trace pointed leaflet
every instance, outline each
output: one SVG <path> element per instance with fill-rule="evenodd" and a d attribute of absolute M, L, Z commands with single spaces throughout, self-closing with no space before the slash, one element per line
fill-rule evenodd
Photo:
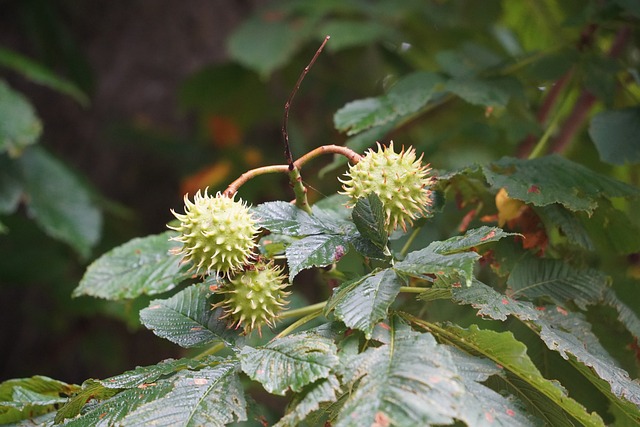
<path fill-rule="evenodd" d="M 209 299 L 211 293 L 205 284 L 190 286 L 167 300 L 153 300 L 149 306 L 140 312 L 140 318 L 143 325 L 150 329 L 157 335 L 186 348 L 204 346 L 221 342 L 232 343 L 238 338 L 238 331 L 228 329 L 226 322 L 219 319 L 223 308 L 211 310 L 211 303 Z"/>
<path fill-rule="evenodd" d="M 10 50 L 0 48 L 0 65 L 10 68 L 22 74 L 33 81 L 70 96 L 85 107 L 89 102 L 87 95 L 82 92 L 74 83 L 57 75 L 51 70 L 36 62 L 28 58 Z"/>
<path fill-rule="evenodd" d="M 176 286 L 182 281 L 191 276 L 187 271 L 188 266 L 180 264 L 180 257 L 169 253 L 177 244 L 168 239 L 176 234 L 172 232 L 165 232 L 160 234 L 134 239 L 104 254 L 89 266 L 79 285 L 74 291 L 73 296 L 87 295 L 115 300 L 133 298 L 145 294 L 152 295 L 168 291 Z"/>
<path fill-rule="evenodd" d="M 121 389 L 138 387 L 146 383 L 151 383 L 163 376 L 167 376 L 181 370 L 188 369 L 193 370 L 202 368 L 211 363 L 211 360 L 199 360 L 183 358 L 177 360 L 173 359 L 169 359 L 162 361 L 155 365 L 145 366 L 139 366 L 134 369 L 106 379 L 97 381 L 104 387 L 109 388 Z"/>
<path fill-rule="evenodd" d="M 320 404 L 334 402 L 337 400 L 337 393 L 340 387 L 339 382 L 335 375 L 330 375 L 325 379 L 320 380 L 313 384 L 305 390 L 303 395 L 294 397 L 295 400 L 289 405 L 289 409 L 285 415 L 273 426 L 275 427 L 298 427 L 304 419 L 311 413 L 319 409 Z"/>
<path fill-rule="evenodd" d="M 571 211 L 585 211 L 590 214 L 598 206 L 598 198 L 626 197 L 640 197 L 640 189 L 594 172 L 583 166 L 556 155 L 528 160 L 509 158 L 505 158 L 482 168 L 488 182 L 495 189 L 505 188 L 510 197 L 530 203 L 536 206 L 543 206 L 558 202 Z"/>
<path fill-rule="evenodd" d="M 337 350 L 332 340 L 313 333 L 304 332 L 276 339 L 262 347 L 256 348 L 245 346 L 239 356 L 241 363 L 242 369 L 250 378 L 261 383 L 267 391 L 274 394 L 283 395 L 290 389 L 295 392 L 299 392 L 306 385 L 329 376 L 333 367 L 338 363 Z"/>
<path fill-rule="evenodd" d="M 417 112 L 429 102 L 443 80 L 438 74 L 427 72 L 415 72 L 403 77 L 391 88 L 387 95 L 374 98 L 368 98 L 350 102 L 337 111 L 334 116 L 334 126 L 341 131 L 346 131 L 348 135 L 352 135 L 372 127 L 384 125 L 400 117 L 409 115 Z"/>
<path fill-rule="evenodd" d="M 123 425 L 192 426 L 206 425 L 222 426 L 237 419 L 241 421 L 246 419 L 245 400 L 237 373 L 237 363 L 225 362 L 212 367 L 207 367 L 197 371 L 185 370 L 167 378 L 163 378 L 145 386 L 125 390 L 110 398 L 90 408 L 83 415 L 70 421 L 64 425 L 74 427 Z"/>
<path fill-rule="evenodd" d="M 543 220 L 547 229 L 547 235 L 552 234 L 549 230 L 553 227 L 557 227 L 566 238 L 569 244 L 576 245 L 590 251 L 594 251 L 594 245 L 590 236 L 578 217 L 559 204 L 551 204 L 546 206 L 540 207 L 535 210 Z"/>
<path fill-rule="evenodd" d="M 429 247 L 433 251 L 442 254 L 449 254 L 469 251 L 481 245 L 497 241 L 505 237 L 517 235 L 516 233 L 508 233 L 497 227 L 482 226 L 478 228 L 469 230 L 462 236 L 455 236 L 443 241 L 432 242 Z"/>
<path fill-rule="evenodd" d="M 453 347 L 448 347 L 467 392 L 463 397 L 464 402 L 456 418 L 464 421 L 469 426 L 498 426 L 511 427 L 540 425 L 539 421 L 525 411 L 521 402 L 517 401 L 514 396 L 502 395 L 482 384 L 491 376 L 502 375 L 502 371 L 500 367 L 487 359 L 471 356 Z"/>
<path fill-rule="evenodd" d="M 19 153 L 27 146 L 36 143 L 42 132 L 42 125 L 31 103 L 21 94 L 13 90 L 2 80 L 0 80 L 0 154 L 7 152 L 14 154 Z"/>
<path fill-rule="evenodd" d="M 611 393 L 616 396 L 634 404 L 636 410 L 634 416 L 640 421 L 640 384 L 631 380 L 628 373 L 617 366 L 617 362 L 607 353 L 591 330 L 591 326 L 581 313 L 574 313 L 552 307 L 546 307 L 541 316 L 535 323 L 541 327 L 540 336 L 549 348 L 559 352 L 564 359 L 569 360 L 569 354 L 573 355 L 578 361 L 593 369 L 597 376 L 609 383 Z"/>
<path fill-rule="evenodd" d="M 568 396 L 565 390 L 557 384 L 544 378 L 526 354 L 526 346 L 515 339 L 511 332 L 497 332 L 479 329 L 475 324 L 468 329 L 464 329 L 453 325 L 442 329 L 438 328 L 434 332 L 466 351 L 475 354 L 480 354 L 500 365 L 507 371 L 513 374 L 545 396 L 571 416 L 577 421 L 585 425 L 604 426 L 602 419 L 595 412 L 589 414 L 583 406 Z"/>
<path fill-rule="evenodd" d="M 91 249 L 98 241 L 100 237 L 102 224 L 102 214 L 95 204 L 85 186 L 64 164 L 53 157 L 40 147 L 31 147 L 22 154 L 17 160 L 21 169 L 27 201 L 27 211 L 47 234 L 68 244 L 83 256 L 88 256 Z"/>
<path fill-rule="evenodd" d="M 352 217 L 355 225 L 362 236 L 367 239 L 380 248 L 384 248 L 387 244 L 388 236 L 386 232 L 385 222 L 386 216 L 381 200 L 374 192 L 366 197 L 358 199 L 352 213 Z"/>
<path fill-rule="evenodd" d="M 618 313 L 618 319 L 635 338 L 640 338 L 640 320 L 634 311 L 619 299 L 613 290 L 609 288 L 605 292 L 605 303 L 610 306 L 616 309 Z"/>
<path fill-rule="evenodd" d="M 312 221 L 310 215 L 306 212 L 289 203 L 281 201 L 263 203 L 252 208 L 251 210 L 258 222 L 259 226 L 268 230 L 274 233 L 292 236 L 299 236 L 304 234 L 301 231 L 302 224 L 309 223 Z"/>
<path fill-rule="evenodd" d="M 399 319 L 391 319 L 392 335 L 391 342 L 378 347 L 372 347 L 359 354 L 344 353 L 344 385 L 353 388 L 333 425 L 337 427 L 372 425 L 376 422 L 380 425 L 415 426 L 453 423 L 455 415 L 464 400 L 465 389 L 450 353 L 437 343 L 429 333 L 419 334 L 400 324 Z"/>
<path fill-rule="evenodd" d="M 79 386 L 69 384 L 46 377 L 42 376 L 35 376 L 30 378 L 14 379 L 8 380 L 0 383 L 0 424 L 5 424 L 31 418 L 37 415 L 47 413 L 55 410 L 56 406 L 67 401 L 66 397 L 79 390 Z"/>
<path fill-rule="evenodd" d="M 370 339 L 376 325 L 387 317 L 388 310 L 398 294 L 403 281 L 392 268 L 374 272 L 354 282 L 346 282 L 337 289 L 327 304 L 326 311 L 334 310 L 336 318 L 344 322 L 347 327 L 362 330 L 367 338 Z"/>
<path fill-rule="evenodd" d="M 609 281 L 608 277 L 601 272 L 593 269 L 576 269 L 560 260 L 529 257 L 517 263 L 507 281 L 513 292 L 512 296 L 518 295 L 529 298 L 548 297 L 561 306 L 572 300 L 581 309 L 585 310 L 587 305 L 594 304 L 603 300 Z"/>
<path fill-rule="evenodd" d="M 171 378 L 172 390 L 160 398 L 140 406 L 125 417 L 122 421 L 122 425 L 159 426 L 172 426 L 179 425 L 187 427 L 205 426 L 224 426 L 234 421 L 246 421 L 246 404 L 242 387 L 237 372 L 237 363 L 228 362 L 196 371 L 181 371 Z"/>
<path fill-rule="evenodd" d="M 289 268 L 289 272 L 290 282 L 302 270 L 313 267 L 321 267 L 329 265 L 336 262 L 346 254 L 349 248 L 347 238 L 340 235 L 332 235 L 322 234 L 308 236 L 294 242 L 286 248 L 286 256 Z"/>

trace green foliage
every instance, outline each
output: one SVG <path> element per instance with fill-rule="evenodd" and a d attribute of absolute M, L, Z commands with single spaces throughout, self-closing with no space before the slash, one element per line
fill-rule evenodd
<path fill-rule="evenodd" d="M 284 268 L 293 294 L 288 308 L 268 321 L 276 327 L 253 332 L 231 316 L 235 307 L 219 302 L 242 283 L 221 275 L 192 276 L 169 232 L 137 238 L 105 253 L 91 264 L 74 293 L 121 301 L 156 295 L 139 316 L 143 326 L 187 351 L 186 357 L 137 368 L 117 376 L 73 386 L 40 377 L 0 383 L 0 418 L 69 425 L 226 425 L 244 421 L 279 425 L 392 426 L 418 425 L 593 426 L 640 424 L 640 391 L 637 362 L 640 333 L 637 254 L 639 247 L 637 149 L 638 58 L 624 48 L 638 37 L 637 6 L 629 1 L 576 3 L 547 1 L 474 3 L 462 0 L 446 2 L 369 3 L 351 2 L 273 2 L 248 19 L 229 39 L 228 47 L 235 64 L 197 75 L 184 86 L 185 103 L 204 112 L 220 112 L 226 103 L 198 99 L 198 89 L 209 77 L 236 74 L 233 81 L 259 85 L 253 71 L 264 80 L 299 70 L 297 53 L 332 30 L 331 67 L 366 61 L 367 79 L 383 81 L 382 89 L 361 88 L 362 73 L 341 84 L 315 81 L 317 93 L 332 94 L 334 128 L 348 136 L 342 147 L 304 141 L 305 125 L 292 132 L 292 151 L 310 150 L 293 164 L 251 169 L 234 182 L 227 195 L 273 171 L 287 173 L 296 201 L 270 200 L 250 207 L 260 231 L 256 253 L 241 267 L 249 272 L 269 261 Z M 0 157 L 0 213 L 14 213 L 23 193 L 31 195 L 26 206 L 46 231 L 86 254 L 97 239 L 89 195 L 45 151 L 25 147 L 20 158 Z M 344 173 L 347 161 L 356 164 L 366 148 L 393 135 L 397 145 L 413 146 L 439 170 L 431 183 L 432 209 L 404 230 L 388 229 L 381 198 L 370 193 L 351 206 L 332 173 Z M 315 195 L 306 164 L 320 152 L 335 155 Z M 36 170 L 53 175 L 74 193 L 37 193 L 48 184 Z M 323 68 L 319 58 L 318 80 L 341 80 L 340 70 Z M 242 294 L 244 308 L 264 306 L 264 295 Z M 215 243 L 218 230 L 205 226 L 208 239 Z"/>

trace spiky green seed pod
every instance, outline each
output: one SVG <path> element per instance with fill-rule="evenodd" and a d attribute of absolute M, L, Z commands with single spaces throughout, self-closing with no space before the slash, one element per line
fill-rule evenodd
<path fill-rule="evenodd" d="M 386 212 L 386 222 L 387 232 L 390 233 L 399 226 L 406 231 L 407 224 L 412 225 L 414 219 L 426 214 L 431 204 L 431 187 L 433 180 L 429 175 L 430 167 L 422 165 L 422 156 L 416 159 L 416 153 L 413 147 L 405 150 L 404 146 L 399 154 L 394 152 L 393 141 L 388 147 L 381 146 L 378 142 L 378 151 L 370 149 L 357 164 L 351 166 L 346 174 L 348 179 L 340 180 L 343 184 L 343 193 L 350 197 L 349 205 L 355 205 L 358 199 L 374 193 L 380 198 Z"/>
<path fill-rule="evenodd" d="M 222 287 L 218 292 L 224 294 L 224 300 L 213 305 L 213 308 L 223 307 L 224 313 L 220 318 L 228 318 L 236 328 L 242 327 L 247 334 L 256 328 L 261 334 L 261 328 L 264 324 L 272 328 L 278 315 L 287 304 L 286 297 L 291 293 L 284 290 L 288 285 L 285 281 L 285 277 L 282 273 L 282 269 L 270 263 L 259 262 L 249 269 L 234 276 L 227 285 Z"/>
<path fill-rule="evenodd" d="M 241 201 L 236 201 L 232 198 L 217 193 L 215 197 L 208 195 L 206 189 L 203 196 L 198 190 L 192 203 L 185 194 L 185 214 L 179 214 L 171 210 L 180 223 L 177 227 L 167 226 L 172 229 L 178 231 L 180 235 L 171 239 L 183 243 L 181 250 L 175 253 L 183 256 L 184 262 L 192 262 L 195 273 L 229 275 L 241 269 L 253 256 L 253 250 L 256 246 L 255 239 L 258 232 L 256 221 L 252 216 L 247 206 Z"/>

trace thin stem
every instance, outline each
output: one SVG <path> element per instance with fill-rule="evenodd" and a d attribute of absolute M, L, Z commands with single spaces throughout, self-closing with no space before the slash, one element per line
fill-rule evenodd
<path fill-rule="evenodd" d="M 334 145 L 327 145 L 318 147 L 307 153 L 294 162 L 294 166 L 297 168 L 301 168 L 304 164 L 316 157 L 321 155 L 330 153 L 343 155 L 353 164 L 357 164 L 360 160 L 362 158 L 359 154 L 347 147 Z"/>
<path fill-rule="evenodd" d="M 324 308 L 326 304 L 326 300 L 322 302 L 307 306 L 297 309 L 289 310 L 284 312 L 278 316 L 282 319 L 291 318 L 302 316 L 304 316 L 308 314 Z"/>
<path fill-rule="evenodd" d="M 400 254 L 403 258 L 407 253 L 411 245 L 419 233 L 422 227 L 416 227 L 411 234 L 403 246 L 400 252 Z"/>
<path fill-rule="evenodd" d="M 194 359 L 199 360 L 203 359 L 207 356 L 214 354 L 220 351 L 225 348 L 225 344 L 222 342 L 212 346 L 200 353 L 195 356 Z"/>
<path fill-rule="evenodd" d="M 298 79 L 284 106 L 284 113 L 282 127 L 282 132 L 285 149 L 285 156 L 289 169 L 293 171 L 294 165 L 289 143 L 288 126 L 288 121 L 289 111 L 294 98 L 303 80 L 319 56 L 330 37 L 331 36 L 326 36 L 324 40 L 307 66 L 303 70 Z"/>
<path fill-rule="evenodd" d="M 302 181 L 299 168 L 294 166 L 293 168 L 289 168 L 289 177 L 295 196 L 295 203 L 297 207 L 311 214 L 311 208 L 308 202 L 307 195 L 307 190 Z"/>
<path fill-rule="evenodd" d="M 411 293 L 424 293 L 427 288 L 412 286 L 402 286 L 404 287 L 400 287 L 400 292 Z"/>
<path fill-rule="evenodd" d="M 555 130 L 561 117 L 560 112 L 557 112 L 554 118 L 547 128 L 544 133 L 538 141 L 528 157 L 529 160 L 540 157 L 545 153 L 548 141 Z"/>
<path fill-rule="evenodd" d="M 322 309 L 319 309 L 299 319 L 295 322 L 290 325 L 278 334 L 274 339 L 281 338 L 289 334 L 301 326 L 318 317 L 322 314 Z"/>
<path fill-rule="evenodd" d="M 270 173 L 288 173 L 289 169 L 287 165 L 272 165 L 270 166 L 265 166 L 250 170 L 244 173 L 238 178 L 229 185 L 222 194 L 227 197 L 232 197 L 238 190 L 241 186 L 251 179 L 258 176 Z"/>

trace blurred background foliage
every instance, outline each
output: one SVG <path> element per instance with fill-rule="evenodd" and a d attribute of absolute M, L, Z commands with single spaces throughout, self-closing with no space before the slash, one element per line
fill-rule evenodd
<path fill-rule="evenodd" d="M 506 155 L 526 157 L 540 139 L 550 141 L 546 147 L 592 169 L 637 186 L 639 182 L 640 140 L 639 3 L 629 0 L 551 1 L 448 0 L 418 1 L 258 1 L 128 2 L 120 5 L 107 1 L 0 0 L 0 237 L 0 349 L 0 379 L 41 374 L 78 384 L 90 376 L 103 378 L 164 357 L 179 357 L 178 349 L 138 328 L 138 310 L 149 302 L 143 298 L 127 304 L 70 296 L 91 259 L 136 236 L 162 232 L 171 217 L 169 208 L 180 209 L 183 194 L 206 188 L 219 192 L 248 168 L 284 162 L 280 130 L 284 103 L 302 70 L 326 34 L 332 38 L 304 82 L 291 108 L 289 130 L 294 157 L 323 144 L 346 144 L 361 153 L 377 140 L 415 146 L 439 172 L 494 161 Z M 600 211 L 600 222 L 618 224 L 595 238 L 602 268 L 616 275 L 616 290 L 631 308 L 640 308 L 638 214 L 613 219 Z M 467 222 L 498 213 L 492 200 L 468 200 L 463 193 L 417 239 L 446 238 Z M 345 163 L 327 158 L 304 167 L 303 174 L 313 202 L 336 191 Z M 253 203 L 293 197 L 284 176 L 265 176 L 242 187 L 239 195 Z M 611 339 L 628 339 L 618 324 L 597 323 Z M 638 347 L 632 343 L 619 356 L 632 373 Z M 637 213 L 638 206 L 628 201 L 620 210 Z"/>

